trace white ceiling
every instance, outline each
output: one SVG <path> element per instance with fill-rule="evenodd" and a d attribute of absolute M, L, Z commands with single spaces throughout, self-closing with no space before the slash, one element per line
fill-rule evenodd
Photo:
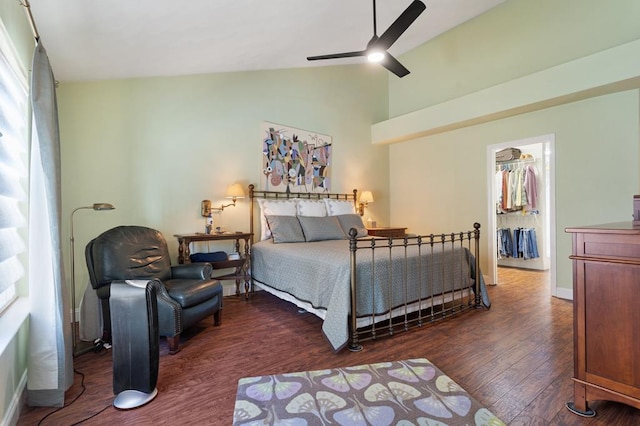
<path fill-rule="evenodd" d="M 308 62 L 306 56 L 362 50 L 373 35 L 372 0 L 84 0 L 30 0 L 31 8 L 42 42 L 47 50 L 57 81 L 67 81 L 179 75 L 264 69 L 277 69 L 365 62 L 365 58 L 344 59 Z M 505 1 L 501 0 L 423 0 L 427 8 L 389 50 L 395 57 Z M 377 27 L 379 36 L 408 6 L 412 0 L 377 0 Z"/>

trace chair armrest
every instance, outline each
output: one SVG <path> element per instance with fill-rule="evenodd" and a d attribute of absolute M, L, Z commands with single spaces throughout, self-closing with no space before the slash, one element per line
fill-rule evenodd
<path fill-rule="evenodd" d="M 156 292 L 158 315 L 158 325 L 159 335 L 172 337 L 182 332 L 182 309 L 179 303 L 170 297 L 166 289 L 160 280 L 156 279 L 148 280 L 148 283 L 155 288 Z M 126 283 L 126 280 L 118 280 L 111 283 Z"/>
<path fill-rule="evenodd" d="M 171 266 L 171 271 L 172 279 L 194 279 L 205 280 L 210 279 L 213 269 L 211 263 L 193 263 L 189 264 L 183 264 Z"/>
<path fill-rule="evenodd" d="M 158 318 L 159 332 L 160 336 L 171 337 L 183 332 L 182 317 L 182 308 L 179 303 L 170 297 L 165 287 L 160 280 L 155 279 L 151 281 L 151 285 L 156 288 L 158 307 Z"/>

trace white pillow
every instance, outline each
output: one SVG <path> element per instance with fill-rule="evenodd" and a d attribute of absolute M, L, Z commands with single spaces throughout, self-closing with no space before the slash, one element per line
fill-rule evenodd
<path fill-rule="evenodd" d="M 271 235 L 265 216 L 269 215 L 280 216 L 296 216 L 296 200 L 291 199 L 289 200 L 282 200 L 264 199 L 258 198 L 257 200 L 260 207 L 261 240 L 269 239 Z"/>
<path fill-rule="evenodd" d="M 327 214 L 330 216 L 335 216 L 347 214 L 356 214 L 355 206 L 353 201 L 346 200 L 330 199 L 326 198 L 324 201 L 326 206 Z"/>
<path fill-rule="evenodd" d="M 322 200 L 315 200 L 297 199 L 297 216 L 319 217 L 327 216 L 327 210 L 325 204 Z"/>

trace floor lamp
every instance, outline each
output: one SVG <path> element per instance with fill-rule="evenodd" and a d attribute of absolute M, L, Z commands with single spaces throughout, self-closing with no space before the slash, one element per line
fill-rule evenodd
<path fill-rule="evenodd" d="M 72 313 L 72 347 L 73 355 L 76 356 L 94 349 L 94 345 L 93 344 L 89 347 L 82 350 L 77 350 L 78 330 L 76 320 L 76 299 L 75 295 L 76 291 L 75 278 L 75 259 L 74 236 L 74 215 L 78 210 L 87 209 L 98 211 L 103 211 L 116 209 L 111 203 L 95 203 L 91 206 L 87 206 L 79 207 L 73 210 L 70 217 L 70 254 L 71 276 L 71 291 Z"/>

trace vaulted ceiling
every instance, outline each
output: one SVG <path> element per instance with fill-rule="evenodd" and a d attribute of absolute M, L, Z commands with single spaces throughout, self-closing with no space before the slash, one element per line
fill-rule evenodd
<path fill-rule="evenodd" d="M 373 0 L 129 0 L 30 0 L 31 9 L 42 41 L 48 52 L 56 78 L 61 81 L 90 80 L 161 76 L 334 65 L 366 62 L 365 57 L 309 62 L 307 56 L 364 49 L 373 34 Z M 420 45 L 446 31 L 500 4 L 506 0 L 423 0 L 427 8 L 388 51 L 396 57 Z M 408 7 L 412 0 L 377 0 L 377 28 L 379 36 Z"/>

